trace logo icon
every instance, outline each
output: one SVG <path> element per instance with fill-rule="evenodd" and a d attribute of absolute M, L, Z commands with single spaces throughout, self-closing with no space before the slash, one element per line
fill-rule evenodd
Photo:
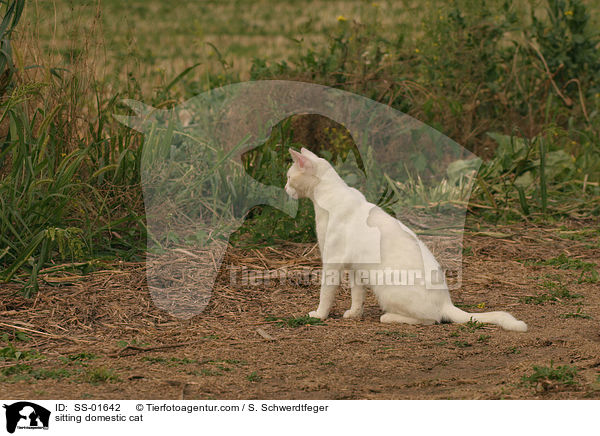
<path fill-rule="evenodd" d="M 419 237 L 453 279 L 447 283 L 450 289 L 457 289 L 461 283 L 462 239 L 468 200 L 481 160 L 452 140 L 419 121 L 388 106 L 352 93 L 316 84 L 276 80 L 235 83 L 200 94 L 171 109 L 155 108 L 133 100 L 122 101 L 134 112 L 130 116 L 114 115 L 118 121 L 144 134 L 144 144 L 140 164 L 147 233 L 147 281 L 151 296 L 156 306 L 179 318 L 188 319 L 201 313 L 208 304 L 232 234 L 240 228 L 254 207 L 266 205 L 295 217 L 299 201 L 288 196 L 282 185 L 272 181 L 285 179 L 287 151 L 281 156 L 271 149 L 261 161 L 252 162 L 248 160 L 254 150 L 265 145 L 285 121 L 296 115 L 319 115 L 344 127 L 352 141 L 352 152 L 331 162 L 334 172 L 363 194 L 370 203 L 384 206 L 387 212 L 401 221 L 418 226 Z M 421 275 L 430 289 L 445 287 L 437 266 L 424 263 Z M 368 225 L 371 209 L 362 211 L 363 231 L 351 236 L 366 241 L 379 240 L 378 230 Z M 355 263 L 370 265 L 381 262 L 378 246 L 359 254 Z M 264 178 L 251 173 L 251 168 L 259 168 L 271 176 Z M 330 243 L 325 243 L 324 251 L 330 251 Z"/>
<path fill-rule="evenodd" d="M 7 405 L 2 405 L 6 410 L 6 428 L 9 433 L 14 433 L 17 428 L 22 429 L 48 429 L 50 416 L 51 412 L 43 407 L 31 402 L 22 401 Z"/>

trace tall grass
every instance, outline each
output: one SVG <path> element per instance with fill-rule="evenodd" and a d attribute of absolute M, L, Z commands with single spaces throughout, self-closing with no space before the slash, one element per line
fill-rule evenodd
<path fill-rule="evenodd" d="M 17 85 L 0 105 L 0 124 L 7 125 L 8 129 L 0 155 L 3 170 L 0 186 L 0 261 L 5 267 L 1 277 L 5 280 L 16 279 L 24 283 L 26 294 L 36 290 L 38 273 L 47 264 L 68 261 L 72 262 L 86 260 L 99 256 L 130 255 L 139 252 L 143 228 L 131 227 L 131 223 L 137 224 L 140 220 L 140 200 L 131 201 L 133 196 L 140 196 L 137 187 L 139 152 L 126 146 L 133 133 L 83 144 L 70 151 L 64 147 L 61 134 L 56 125 L 61 105 L 47 111 L 42 107 L 32 108 L 45 85 L 40 83 L 30 85 Z"/>
<path fill-rule="evenodd" d="M 21 282 L 25 296 L 38 290 L 38 277 L 45 267 L 67 262 L 73 267 L 88 269 L 99 258 L 139 256 L 144 242 L 141 214 L 141 197 L 139 187 L 139 136 L 112 120 L 111 113 L 115 111 L 117 95 L 107 99 L 97 92 L 86 93 L 87 97 L 95 97 L 91 103 L 82 99 L 81 86 L 87 79 L 83 70 L 61 70 L 45 65 L 30 65 L 19 70 L 8 57 L 3 64 L 10 73 L 0 104 L 0 124 L 3 134 L 0 156 L 0 268 L 0 280 Z M 23 1 L 5 2 L 5 17 L 0 27 L 3 32 L 3 46 L 10 45 L 5 39 L 17 23 L 24 5 Z M 11 56 L 12 50 L 4 50 L 2 56 Z M 89 118 L 81 120 L 84 112 Z"/>

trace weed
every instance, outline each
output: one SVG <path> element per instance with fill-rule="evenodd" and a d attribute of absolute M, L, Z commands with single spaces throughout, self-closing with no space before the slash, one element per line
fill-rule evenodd
<path fill-rule="evenodd" d="M 70 377 L 71 373 L 67 369 L 62 368 L 58 369 L 35 369 L 30 372 L 30 374 L 34 379 L 39 380 L 43 380 L 50 379 L 61 380 Z"/>
<path fill-rule="evenodd" d="M 120 381 L 119 376 L 111 369 L 103 367 L 99 367 L 97 368 L 89 369 L 84 373 L 83 378 L 84 381 L 92 384 L 96 384 L 110 382 L 116 382 Z"/>
<path fill-rule="evenodd" d="M 586 274 L 583 270 L 577 281 L 578 284 L 588 283 L 595 284 L 600 282 L 600 273 L 595 269 L 589 272 L 589 274 Z"/>
<path fill-rule="evenodd" d="M 490 335 L 483 334 L 478 337 L 477 341 L 483 343 L 488 343 L 491 337 Z"/>
<path fill-rule="evenodd" d="M 564 227 L 557 232 L 559 238 L 578 241 L 583 241 L 591 239 L 600 237 L 600 230 L 592 228 L 591 229 L 575 230 L 568 230 Z"/>
<path fill-rule="evenodd" d="M 169 360 L 165 358 L 161 357 L 145 356 L 143 358 L 142 356 L 142 361 L 153 363 L 165 363 L 169 362 Z"/>
<path fill-rule="evenodd" d="M 589 262 L 585 262 L 579 259 L 573 259 L 569 257 L 564 253 L 561 253 L 559 256 L 545 260 L 531 262 L 530 264 L 540 266 L 554 266 L 559 269 L 566 270 L 576 270 L 591 271 L 595 271 L 596 267 L 596 264 Z"/>
<path fill-rule="evenodd" d="M 36 351 L 20 351 L 15 348 L 14 344 L 10 343 L 9 345 L 0 349 L 0 360 L 9 361 L 15 361 L 36 359 L 43 357 Z"/>
<path fill-rule="evenodd" d="M 410 337 L 412 338 L 417 337 L 417 333 L 411 333 L 396 331 L 391 331 L 387 330 L 389 331 L 378 331 L 374 334 L 381 335 L 383 335 L 395 338 L 405 338 Z"/>
<path fill-rule="evenodd" d="M 262 379 L 262 377 L 258 375 L 259 374 L 255 371 L 252 372 L 246 376 L 247 380 L 251 382 L 260 382 Z"/>
<path fill-rule="evenodd" d="M 553 365 L 553 361 L 551 361 L 549 367 L 545 366 L 533 366 L 533 373 L 527 376 L 522 377 L 522 382 L 536 388 L 540 387 L 545 391 L 547 391 L 558 385 L 571 386 L 577 383 L 575 379 L 578 371 L 576 367 L 566 365 L 555 367 Z"/>
<path fill-rule="evenodd" d="M 472 346 L 473 345 L 465 341 L 456 341 L 455 340 L 454 345 L 460 348 L 464 348 Z"/>
<path fill-rule="evenodd" d="M 17 330 L 13 330 L 13 332 L 11 333 L 7 333 L 5 332 L 0 335 L 0 337 L 3 342 L 10 342 L 11 340 L 15 341 L 24 342 L 28 341 L 31 339 L 28 335 L 21 331 Z"/>
<path fill-rule="evenodd" d="M 218 364 L 214 366 L 218 369 L 224 372 L 229 372 L 233 370 L 231 369 L 233 368 Z"/>
<path fill-rule="evenodd" d="M 590 319 L 593 317 L 590 315 L 582 312 L 582 308 L 580 307 L 579 307 L 576 312 L 568 313 L 560 315 L 561 318 L 575 318 L 586 319 Z"/>
<path fill-rule="evenodd" d="M 471 318 L 469 321 L 462 326 L 463 327 L 469 332 L 473 332 L 484 327 L 484 323 L 478 321 Z"/>
<path fill-rule="evenodd" d="M 19 363 L 15 365 L 3 368 L 0 370 L 0 374 L 5 378 L 11 381 L 26 380 L 34 379 L 37 380 L 53 379 L 60 380 L 70 377 L 71 373 L 67 370 L 63 368 L 57 369 L 37 369 L 28 364 Z"/>
<path fill-rule="evenodd" d="M 22 364 L 20 363 L 18 364 L 7 367 L 1 369 L 0 372 L 4 377 L 10 377 L 16 375 L 24 374 L 28 374 L 32 369 L 31 365 L 26 364 Z"/>
<path fill-rule="evenodd" d="M 276 322 L 279 327 L 290 327 L 295 328 L 300 327 L 306 325 L 327 325 L 320 319 L 307 316 L 297 317 L 283 318 L 279 318 L 270 316 L 266 318 L 266 321 Z"/>
<path fill-rule="evenodd" d="M 75 361 L 85 361 L 94 359 L 98 358 L 98 356 L 92 353 L 88 352 L 80 352 L 80 353 L 68 355 L 65 359 L 72 362 Z"/>
<path fill-rule="evenodd" d="M 121 340 L 117 341 L 117 346 L 121 348 L 125 348 L 129 346 L 140 347 L 146 347 L 150 345 L 149 343 L 145 343 L 139 342 L 135 339 L 129 342 L 124 340 Z"/>
<path fill-rule="evenodd" d="M 212 369 L 203 368 L 198 371 L 192 371 L 189 373 L 193 375 L 212 376 L 218 376 L 222 375 L 222 373 L 217 371 L 212 370 Z"/>
<path fill-rule="evenodd" d="M 222 362 L 234 365 L 245 365 L 248 363 L 244 361 L 236 359 L 223 359 Z"/>
<path fill-rule="evenodd" d="M 556 282 L 549 280 L 545 280 L 542 285 L 542 288 L 549 290 L 550 292 L 533 296 L 528 296 L 521 298 L 521 301 L 528 304 L 543 304 L 547 302 L 552 302 L 582 298 L 584 297 L 580 294 L 571 293 L 567 288 L 567 287 L 560 282 Z"/>
<path fill-rule="evenodd" d="M 206 362 L 201 362 L 195 359 L 181 358 L 173 357 L 167 358 L 161 357 L 143 356 L 142 361 L 153 363 L 158 363 L 165 364 L 171 366 L 180 365 L 197 364 L 204 363 Z"/>

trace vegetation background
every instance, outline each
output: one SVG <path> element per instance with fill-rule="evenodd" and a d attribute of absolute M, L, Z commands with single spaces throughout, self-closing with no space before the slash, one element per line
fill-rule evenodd
<path fill-rule="evenodd" d="M 457 0 L 450 2 L 289 1 L 179 2 L 177 6 L 161 1 L 61 1 L 43 2 L 3 1 L 1 110 L 2 146 L 0 153 L 0 263 L 3 279 L 21 282 L 27 295 L 36 290 L 39 270 L 66 261 L 84 270 L 100 260 L 137 258 L 144 253 L 144 217 L 139 185 L 139 166 L 144 137 L 113 120 L 113 113 L 127 113 L 119 101 L 125 98 L 140 100 L 159 108 L 169 108 L 200 92 L 238 81 L 276 78 L 314 82 L 337 87 L 383 102 L 429 124 L 487 160 L 478 176 L 470 210 L 485 222 L 520 220 L 560 220 L 562 216 L 596 219 L 600 213 L 600 61 L 597 5 L 595 1 L 551 0 L 522 2 Z M 297 224 L 268 225 L 270 238 L 312 238 L 310 208 Z M 334 128 L 327 129 L 320 142 L 321 151 L 341 149 L 352 140 Z M 278 131 L 285 148 L 305 133 L 289 124 Z M 256 178 L 260 169 L 255 156 L 248 160 Z"/>
<path fill-rule="evenodd" d="M 168 2 L 159 0 L 46 1 L 4 0 L 0 3 L 0 143 L 0 282 L 17 286 L 21 296 L 34 297 L 45 274 L 61 272 L 87 273 L 114 268 L 124 261 L 143 261 L 146 251 L 146 231 L 140 183 L 140 165 L 144 136 L 115 121 L 113 114 L 130 114 L 122 99 L 135 99 L 158 108 L 169 108 L 211 88 L 247 80 L 284 79 L 324 84 L 362 95 L 405 112 L 442 132 L 484 159 L 472 191 L 467 225 L 493 236 L 496 225 L 524 226 L 534 224 L 549 228 L 563 239 L 580 241 L 595 254 L 600 246 L 600 3 L 596 0 L 534 0 L 511 2 L 502 0 L 394 1 L 257 0 Z M 285 167 L 277 156 L 287 158 L 286 147 L 305 144 L 329 157 L 346 153 L 352 143 L 345 130 L 322 119 L 296 118 L 283 122 L 265 145 L 246 157 L 246 170 L 256 178 L 282 187 Z M 281 214 L 254 212 L 232 243 L 276 246 L 283 241 L 314 241 L 312 210 L 305 202 L 296 221 Z M 598 272 L 594 264 L 563 255 L 550 259 L 537 259 L 535 264 L 582 271 L 580 280 L 598 284 Z M 422 197 L 421 202 L 438 206 L 439 199 L 415 185 L 403 187 Z M 555 283 L 539 298 L 564 299 L 572 295 Z M 391 189 L 391 202 L 400 191 Z M 390 179 L 390 188 L 400 186 Z"/>

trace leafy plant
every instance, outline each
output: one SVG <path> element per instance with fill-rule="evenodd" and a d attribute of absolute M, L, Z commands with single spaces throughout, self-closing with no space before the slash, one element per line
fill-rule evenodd
<path fill-rule="evenodd" d="M 14 344 L 10 343 L 9 345 L 0 349 L 0 360 L 7 361 L 16 361 L 36 359 L 43 357 L 36 351 L 22 351 L 15 348 Z"/>
<path fill-rule="evenodd" d="M 586 5 L 580 0 L 548 0 L 546 10 L 547 21 L 539 19 L 535 13 L 531 13 L 532 26 L 529 33 L 538 43 L 540 47 L 540 53 L 547 65 L 548 70 L 553 73 L 553 78 L 563 89 L 571 83 L 572 87 L 568 88 L 574 96 L 578 91 L 596 92 L 600 85 L 598 72 L 600 68 L 600 55 L 596 47 L 600 41 L 600 36 L 592 27 Z M 581 82 L 587 82 L 591 85 L 587 90 L 577 89 Z"/>
<path fill-rule="evenodd" d="M 533 366 L 533 371 L 531 375 L 521 377 L 522 382 L 536 388 L 541 387 L 545 392 L 557 386 L 571 386 L 577 384 L 576 377 L 578 371 L 576 367 L 565 365 L 554 367 L 553 365 L 553 361 L 551 361 L 549 366 Z"/>

